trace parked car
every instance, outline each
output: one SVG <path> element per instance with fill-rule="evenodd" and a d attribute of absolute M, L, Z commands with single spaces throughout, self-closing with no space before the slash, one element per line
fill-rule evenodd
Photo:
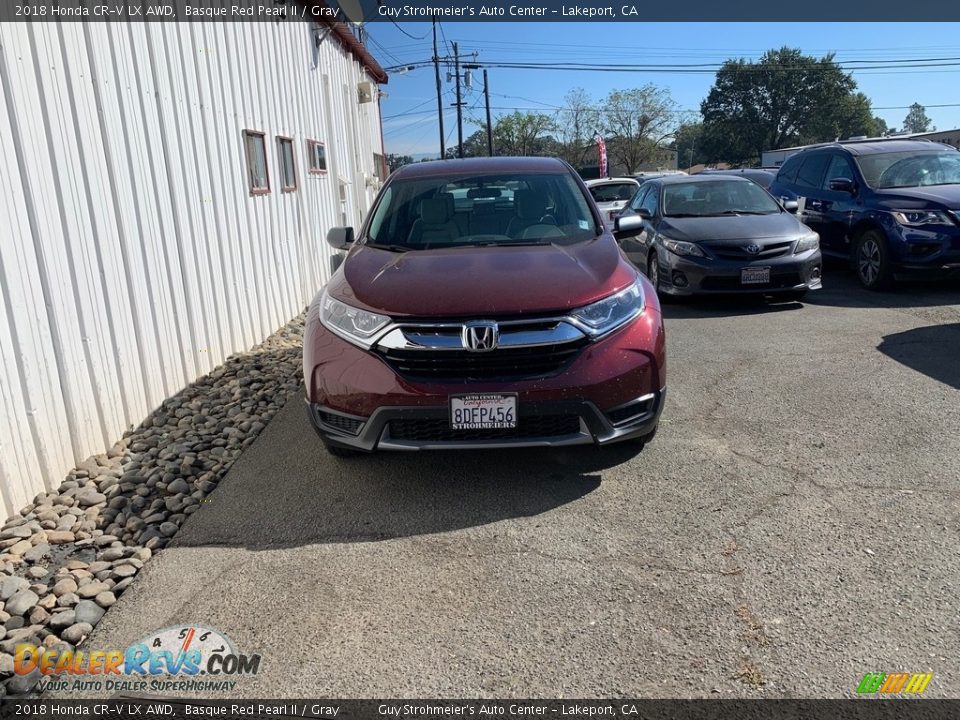
<path fill-rule="evenodd" d="M 742 169 L 728 169 L 724 170 L 712 169 L 707 169 L 699 174 L 708 175 L 730 175 L 744 177 L 754 182 L 764 189 L 769 189 L 776 177 L 777 169 L 744 168 Z"/>
<path fill-rule="evenodd" d="M 310 306 L 304 340 L 303 367 L 309 418 L 333 454 L 355 451 L 604 444 L 629 440 L 648 442 L 656 431 L 666 390 L 665 341 L 659 302 L 648 280 L 623 256 L 579 176 L 562 160 L 543 158 L 482 158 L 409 164 L 389 176 L 361 230 L 333 228 L 327 240 L 336 250 L 349 249 L 346 259 Z M 500 187 L 512 188 L 509 208 L 501 207 L 499 191 L 494 202 L 478 202 Z M 457 195 L 476 197 L 470 209 L 457 207 Z"/>
<path fill-rule="evenodd" d="M 878 290 L 890 288 L 898 276 L 928 277 L 960 274 L 960 151 L 947 145 L 921 140 L 875 140 L 863 142 L 842 142 L 812 147 L 790 157 L 781 168 L 770 191 L 776 196 L 799 199 L 799 218 L 820 235 L 823 254 L 849 260 L 864 288 Z"/>
<path fill-rule="evenodd" d="M 640 186 L 640 182 L 631 177 L 589 180 L 585 183 L 602 216 L 607 227 L 612 228 L 613 219 L 627 204 Z"/>
<path fill-rule="evenodd" d="M 817 234 L 801 223 L 768 193 L 753 182 L 741 177 L 700 175 L 667 177 L 645 182 L 631 203 L 616 220 L 616 232 L 624 252 L 635 264 L 644 269 L 659 293 L 676 296 L 716 293 L 753 293 L 800 299 L 808 290 L 821 288 L 821 260 Z"/>

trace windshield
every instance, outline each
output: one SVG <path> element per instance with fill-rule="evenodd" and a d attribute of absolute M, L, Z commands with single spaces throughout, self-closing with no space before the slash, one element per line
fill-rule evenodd
<path fill-rule="evenodd" d="M 663 185 L 663 207 L 664 215 L 670 217 L 701 217 L 725 215 L 756 214 L 773 214 L 781 212 L 781 208 L 767 192 L 754 183 L 740 180 L 700 182 L 695 181 Z"/>
<path fill-rule="evenodd" d="M 595 185 L 588 188 L 595 202 L 600 203 L 616 202 L 621 201 L 625 202 L 630 200 L 636 192 L 640 183 L 607 183 L 609 184 Z"/>
<path fill-rule="evenodd" d="M 460 177 L 443 176 L 424 178 L 398 179 L 389 184 L 373 213 L 365 243 L 400 251 L 471 245 L 547 244 L 570 244 L 594 238 L 599 232 L 585 196 L 570 173 L 542 174 L 517 173 Z"/>
<path fill-rule="evenodd" d="M 868 185 L 877 189 L 901 188 L 951 184 L 960 184 L 960 153 L 953 151 L 928 151 L 920 153 L 909 152 L 885 153 L 858 157 L 857 161 Z"/>

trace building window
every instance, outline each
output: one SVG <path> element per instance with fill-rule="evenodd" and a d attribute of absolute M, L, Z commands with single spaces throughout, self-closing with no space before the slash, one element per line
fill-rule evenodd
<path fill-rule="evenodd" d="M 327 164 L 325 146 L 322 142 L 311 140 L 307 140 L 308 171 L 312 174 L 323 174 L 327 172 Z"/>
<path fill-rule="evenodd" d="M 388 173 L 387 164 L 384 156 L 374 152 L 373 157 L 374 175 L 382 181 L 387 177 Z"/>
<path fill-rule="evenodd" d="M 277 136 L 277 144 L 280 170 L 281 192 L 293 192 L 297 190 L 297 181 L 293 145 L 293 140 L 287 137 Z"/>
<path fill-rule="evenodd" d="M 270 192 L 269 178 L 265 145 L 265 133 L 257 131 L 244 130 L 244 145 L 246 158 L 249 190 L 252 195 L 264 195 Z"/>

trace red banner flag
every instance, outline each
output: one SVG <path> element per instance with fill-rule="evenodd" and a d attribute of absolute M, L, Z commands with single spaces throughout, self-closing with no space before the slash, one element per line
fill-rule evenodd
<path fill-rule="evenodd" d="M 595 137 L 598 155 L 599 177 L 604 178 L 608 176 L 608 165 L 606 145 L 603 137 L 598 132 Z"/>

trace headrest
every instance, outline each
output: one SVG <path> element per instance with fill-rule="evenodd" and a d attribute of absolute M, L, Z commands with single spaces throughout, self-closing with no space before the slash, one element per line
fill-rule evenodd
<path fill-rule="evenodd" d="M 456 209 L 455 202 L 455 198 L 453 193 L 446 192 L 444 193 L 439 193 L 436 197 L 443 198 L 447 205 L 450 213 L 451 218 L 454 214 Z"/>
<path fill-rule="evenodd" d="M 446 223 L 450 218 L 450 214 L 449 207 L 446 200 L 442 197 L 429 198 L 422 201 L 420 212 L 420 216 L 424 223 L 438 225 Z"/>
<path fill-rule="evenodd" d="M 499 188 L 485 187 L 469 188 L 467 195 L 468 199 L 475 199 L 482 198 L 486 199 L 493 198 L 498 198 L 501 196 L 501 192 Z"/>
<path fill-rule="evenodd" d="M 542 195 L 532 190 L 516 190 L 514 196 L 516 213 L 520 218 L 525 220 L 538 219 L 544 214 L 547 205 L 546 198 Z"/>

